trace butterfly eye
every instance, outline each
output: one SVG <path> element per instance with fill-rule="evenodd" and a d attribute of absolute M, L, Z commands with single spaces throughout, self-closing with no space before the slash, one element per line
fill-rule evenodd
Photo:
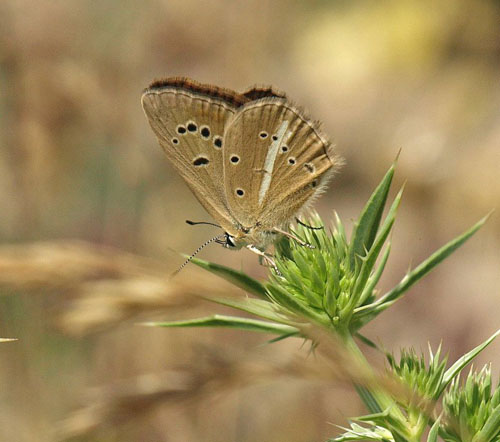
<path fill-rule="evenodd" d="M 237 164 L 240 160 L 240 158 L 236 155 L 232 155 L 230 159 L 230 160 L 233 164 Z"/>
<path fill-rule="evenodd" d="M 261 131 L 259 135 L 260 137 L 260 138 L 264 139 L 268 137 L 268 133 L 264 131 L 262 131 L 262 133 Z"/>
<path fill-rule="evenodd" d="M 198 157 L 193 160 L 193 165 L 197 167 L 209 165 L 209 159 L 205 157 Z"/>
<path fill-rule="evenodd" d="M 200 135 L 201 133 L 202 138 L 208 139 L 210 136 L 210 130 L 208 126 L 202 126 L 200 130 Z"/>
<path fill-rule="evenodd" d="M 220 149 L 222 146 L 222 138 L 219 136 L 215 136 L 213 140 L 213 143 L 216 148 Z"/>
<path fill-rule="evenodd" d="M 316 180 L 312 181 L 311 186 L 313 188 L 317 187 L 318 183 L 318 182 L 319 181 Z"/>
<path fill-rule="evenodd" d="M 296 162 L 295 158 L 291 157 L 288 160 L 289 165 L 295 165 L 296 163 Z"/>
<path fill-rule="evenodd" d="M 182 125 L 178 125 L 176 129 L 177 133 L 181 135 L 185 134 L 186 132 L 186 127 Z"/>
<path fill-rule="evenodd" d="M 236 188 L 236 193 L 239 197 L 243 197 L 245 193 L 243 189 L 239 188 L 237 190 Z"/>
<path fill-rule="evenodd" d="M 172 138 L 172 143 L 177 145 L 179 142 L 180 141 L 176 138 Z"/>
<path fill-rule="evenodd" d="M 196 132 L 197 130 L 197 124 L 191 121 L 187 123 L 187 130 L 190 132 Z"/>

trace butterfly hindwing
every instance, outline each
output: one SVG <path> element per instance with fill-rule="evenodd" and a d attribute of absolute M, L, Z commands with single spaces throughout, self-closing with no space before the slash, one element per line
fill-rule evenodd
<path fill-rule="evenodd" d="M 230 90 L 200 83 L 184 78 L 169 78 L 152 83 L 143 93 L 142 104 L 150 124 L 169 160 L 186 182 L 205 209 L 224 229 L 228 244 L 234 247 L 253 245 L 264 249 L 270 237 L 269 232 L 284 228 L 288 222 L 324 188 L 327 180 L 340 161 L 333 153 L 330 143 L 320 132 L 318 125 L 291 104 L 284 94 L 270 87 L 254 87 L 241 94 Z"/>
<path fill-rule="evenodd" d="M 244 226 L 250 227 L 257 225 L 270 229 L 274 227 L 281 227 L 292 219 L 302 207 L 316 195 L 324 186 L 328 177 L 338 162 L 331 149 L 329 141 L 320 133 L 318 125 L 306 117 L 283 97 L 270 97 L 254 101 L 241 106 L 228 122 L 225 130 L 223 155 L 224 167 L 224 184 L 228 207 L 234 218 Z"/>
<path fill-rule="evenodd" d="M 223 181 L 223 170 L 222 157 L 224 128 L 227 122 L 236 111 L 237 107 L 250 99 L 229 90 L 202 85 L 185 79 L 169 79 L 162 82 L 153 83 L 142 95 L 142 104 L 150 124 L 160 144 L 170 161 L 187 183 L 199 201 L 218 223 L 225 226 L 233 223 L 227 207 Z"/>

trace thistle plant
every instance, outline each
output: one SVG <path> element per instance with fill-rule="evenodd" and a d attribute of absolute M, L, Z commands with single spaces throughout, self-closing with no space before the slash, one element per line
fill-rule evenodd
<path fill-rule="evenodd" d="M 209 301 L 245 312 L 253 317 L 218 315 L 190 320 L 148 323 L 153 326 L 174 327 L 197 327 L 216 326 L 264 332 L 276 335 L 275 341 L 287 338 L 298 337 L 311 341 L 314 347 L 328 345 L 314 331 L 320 329 L 337 340 L 345 353 L 355 361 L 358 368 L 372 374 L 374 380 L 378 375 L 365 357 L 359 342 L 375 345 L 360 330 L 398 300 L 418 281 L 470 238 L 486 221 L 486 216 L 465 232 L 443 246 L 413 269 L 408 271 L 394 287 L 382 294 L 377 286 L 390 255 L 390 236 L 404 189 L 398 192 L 384 215 L 395 167 L 392 165 L 370 197 L 355 224 L 349 239 L 341 220 L 335 213 L 333 225 L 328 229 L 318 215 L 313 213 L 305 223 L 297 225 L 292 233 L 312 247 L 307 247 L 285 236 L 275 246 L 275 268 L 271 268 L 268 281 L 259 281 L 242 272 L 194 258 L 194 263 L 253 295 L 242 299 L 206 297 Z M 442 357 L 440 347 L 434 353 L 430 348 L 428 358 L 418 356 L 413 349 L 401 349 L 399 359 L 393 354 L 387 354 L 387 375 L 401 386 L 398 393 L 377 383 L 362 383 L 353 375 L 352 382 L 370 414 L 351 419 L 350 428 L 330 441 L 421 441 L 426 437 L 429 442 L 435 442 L 439 436 L 444 440 L 456 442 L 467 441 L 479 442 L 500 441 L 500 395 L 498 387 L 492 392 L 490 370 L 485 368 L 477 374 L 471 372 L 462 386 L 459 373 L 495 338 L 495 334 L 447 368 L 447 357 Z"/>

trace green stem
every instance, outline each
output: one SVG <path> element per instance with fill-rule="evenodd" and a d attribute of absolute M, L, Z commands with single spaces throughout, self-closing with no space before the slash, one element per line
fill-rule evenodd
<path fill-rule="evenodd" d="M 372 409 L 373 405 L 369 404 L 364 404 L 369 408 L 372 413 L 380 412 L 395 406 L 395 402 L 378 388 L 374 388 L 356 385 L 356 389 L 362 391 L 369 392 L 369 394 L 376 402 L 378 409 Z M 346 347 L 349 352 L 366 372 L 375 377 L 371 366 L 368 362 L 353 338 L 350 332 L 341 333 L 341 337 Z"/>
<path fill-rule="evenodd" d="M 387 412 L 391 416 L 392 420 L 398 421 L 401 428 L 406 428 L 406 418 L 392 397 L 381 387 L 377 385 L 367 386 L 355 384 L 355 387 L 360 397 L 371 413 L 376 413 Z M 354 340 L 350 332 L 346 331 L 340 335 L 349 353 L 354 357 L 361 368 L 367 373 L 375 378 L 375 374 L 371 366 Z M 405 440 L 409 442 L 417 442 L 420 439 L 408 438 L 409 434 L 404 434 L 404 439 L 399 436 L 398 440 Z"/>

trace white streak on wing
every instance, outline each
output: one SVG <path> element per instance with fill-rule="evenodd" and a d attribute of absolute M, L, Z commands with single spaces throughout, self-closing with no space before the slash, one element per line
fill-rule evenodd
<path fill-rule="evenodd" d="M 259 191 L 259 205 L 261 205 L 268 190 L 270 185 L 275 162 L 279 147 L 282 143 L 287 141 L 291 134 L 291 132 L 286 133 L 286 139 L 285 137 L 286 128 L 287 130 L 289 124 L 288 120 L 284 120 L 278 130 L 277 135 L 277 140 L 273 141 L 268 151 L 263 168 L 263 172 L 264 174 Z"/>

